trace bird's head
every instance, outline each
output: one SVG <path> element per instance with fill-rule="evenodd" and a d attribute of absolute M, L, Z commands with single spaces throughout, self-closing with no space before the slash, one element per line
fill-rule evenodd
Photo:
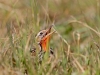
<path fill-rule="evenodd" d="M 48 43 L 50 39 L 50 36 L 55 32 L 51 32 L 51 30 L 52 26 L 51 26 L 45 30 L 40 31 L 37 35 L 36 38 L 42 48 L 42 50 L 46 51 L 48 48 Z"/>

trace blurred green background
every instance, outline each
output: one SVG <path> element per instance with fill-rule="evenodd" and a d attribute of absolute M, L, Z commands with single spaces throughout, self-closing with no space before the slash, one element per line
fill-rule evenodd
<path fill-rule="evenodd" d="M 100 53 L 100 5 L 100 1 L 98 0 L 8 0 L 0 0 L 0 64 L 0 74 L 3 75 L 25 75 L 25 73 L 28 75 L 100 75 Z M 54 29 L 51 30 L 54 31 L 58 32 L 54 34 L 53 35 L 50 42 L 50 47 L 52 47 L 53 48 L 56 55 L 56 59 L 52 62 L 49 65 L 45 63 L 41 65 L 38 64 L 38 62 L 37 57 L 32 57 L 30 54 L 30 49 L 32 45 L 38 49 L 38 45 L 35 39 L 36 34 L 41 30 L 46 28 L 50 26 L 51 24 L 55 24 Z"/>

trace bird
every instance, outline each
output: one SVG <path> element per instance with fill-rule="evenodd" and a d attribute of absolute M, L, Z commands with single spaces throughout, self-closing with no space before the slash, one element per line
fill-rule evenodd
<path fill-rule="evenodd" d="M 53 26 L 52 24 L 51 26 L 46 29 L 42 30 L 41 31 L 37 33 L 36 38 L 37 41 L 40 48 L 40 50 L 38 54 L 39 62 L 40 63 L 41 63 L 43 59 L 46 52 L 49 52 L 49 57 L 53 57 L 55 56 L 54 53 L 53 49 L 51 47 L 49 50 L 48 46 L 49 48 L 48 44 L 50 40 L 51 35 L 55 32 L 53 30 L 51 33 L 51 30 Z M 33 52 L 36 51 L 35 49 Z M 50 59 L 51 59 L 52 58 L 50 58 Z"/>

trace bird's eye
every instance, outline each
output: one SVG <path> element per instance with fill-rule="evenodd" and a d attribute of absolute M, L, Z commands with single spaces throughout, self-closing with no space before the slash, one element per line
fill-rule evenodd
<path fill-rule="evenodd" d="M 40 35 L 44 34 L 42 33 L 41 31 Z"/>

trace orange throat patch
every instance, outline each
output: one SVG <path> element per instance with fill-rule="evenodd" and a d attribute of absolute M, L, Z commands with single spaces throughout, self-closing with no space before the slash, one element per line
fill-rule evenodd
<path fill-rule="evenodd" d="M 41 39 L 40 45 L 41 44 L 43 50 L 46 51 L 48 50 L 48 45 L 50 38 L 50 36 L 46 37 L 44 37 L 42 41 Z"/>

